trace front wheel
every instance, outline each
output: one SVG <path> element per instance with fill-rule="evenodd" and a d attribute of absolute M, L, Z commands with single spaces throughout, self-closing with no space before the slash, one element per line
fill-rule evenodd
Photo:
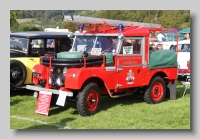
<path fill-rule="evenodd" d="M 150 84 L 147 88 L 144 94 L 144 99 L 147 103 L 152 104 L 154 104 L 162 102 L 165 97 L 166 91 L 166 85 L 163 79 L 164 78 L 159 77 L 155 77 L 155 79 L 154 77 Z"/>
<path fill-rule="evenodd" d="M 26 68 L 23 63 L 17 60 L 10 60 L 10 85 L 15 88 L 18 87 L 19 87 L 24 84 L 24 82 L 26 79 L 27 73 Z"/>
<path fill-rule="evenodd" d="M 82 116 L 89 116 L 94 114 L 98 111 L 100 103 L 100 92 L 98 87 L 97 84 L 93 83 L 89 83 L 85 85 L 82 90 L 78 93 L 77 98 L 77 107 L 78 113 Z"/>

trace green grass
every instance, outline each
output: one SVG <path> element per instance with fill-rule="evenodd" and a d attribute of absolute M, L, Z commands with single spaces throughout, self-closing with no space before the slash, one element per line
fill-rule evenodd
<path fill-rule="evenodd" d="M 26 18 L 22 19 L 16 19 L 19 24 L 27 25 L 36 24 L 40 24 L 41 22 L 34 18 Z"/>
<path fill-rule="evenodd" d="M 37 20 L 33 18 L 25 18 L 23 19 L 17 19 L 17 20 L 19 23 L 20 24 L 28 22 L 31 22 L 33 20 Z"/>
<path fill-rule="evenodd" d="M 165 99 L 162 103 L 158 104 L 148 104 L 144 101 L 142 96 L 133 95 L 128 97 L 116 98 L 102 97 L 99 111 L 94 115 L 87 117 L 83 117 L 79 115 L 76 109 L 76 104 L 71 102 L 66 102 L 65 107 L 59 107 L 57 106 L 50 109 L 48 117 L 39 114 L 35 114 L 36 100 L 33 96 L 33 92 L 29 91 L 23 92 L 11 92 L 10 103 L 10 129 L 69 129 L 67 128 L 74 129 L 190 129 L 190 87 L 187 91 L 186 94 L 182 99 L 182 95 L 184 90 L 184 86 L 178 83 L 177 88 L 177 99 L 175 100 Z"/>

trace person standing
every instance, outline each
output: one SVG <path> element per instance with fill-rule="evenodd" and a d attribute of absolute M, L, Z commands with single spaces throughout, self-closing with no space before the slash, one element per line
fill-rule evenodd
<path fill-rule="evenodd" d="M 158 43 L 157 48 L 160 50 L 164 49 L 163 48 L 163 41 L 165 40 L 165 36 L 160 32 L 159 31 L 157 36 L 156 36 L 158 40 Z"/>
<path fill-rule="evenodd" d="M 158 39 L 158 43 L 161 44 L 162 44 L 164 39 L 165 39 L 165 36 L 160 32 L 158 32 L 157 39 Z"/>
<path fill-rule="evenodd" d="M 189 40 L 190 38 L 190 37 L 189 33 L 186 33 L 184 38 L 186 39 L 184 40 Z"/>
<path fill-rule="evenodd" d="M 182 46 L 182 50 L 180 51 L 189 52 L 190 52 L 190 44 L 183 44 Z M 188 33 L 186 33 L 184 37 L 184 40 L 190 40 L 190 34 Z"/>

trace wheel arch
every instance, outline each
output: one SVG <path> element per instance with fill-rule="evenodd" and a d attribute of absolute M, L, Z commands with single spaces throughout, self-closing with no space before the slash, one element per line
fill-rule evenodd
<path fill-rule="evenodd" d="M 150 84 L 154 78 L 158 76 L 162 78 L 163 78 L 163 79 L 168 77 L 167 74 L 161 71 L 160 71 L 158 72 L 157 72 L 153 75 L 149 81 L 148 85 L 149 84 Z M 165 80 L 164 79 L 164 81 L 165 81 Z"/>
<path fill-rule="evenodd" d="M 91 77 L 87 79 L 86 79 L 82 85 L 81 88 L 83 88 L 87 83 L 91 82 L 95 83 L 100 87 L 98 88 L 105 87 L 104 82 L 101 78 L 97 77 Z"/>

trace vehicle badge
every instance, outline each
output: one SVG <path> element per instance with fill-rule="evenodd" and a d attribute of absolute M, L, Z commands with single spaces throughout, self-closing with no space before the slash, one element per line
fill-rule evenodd
<path fill-rule="evenodd" d="M 127 79 L 127 84 L 133 84 L 134 83 L 133 80 L 135 80 L 134 73 L 133 74 L 132 70 L 129 70 L 127 74 L 126 81 Z"/>

